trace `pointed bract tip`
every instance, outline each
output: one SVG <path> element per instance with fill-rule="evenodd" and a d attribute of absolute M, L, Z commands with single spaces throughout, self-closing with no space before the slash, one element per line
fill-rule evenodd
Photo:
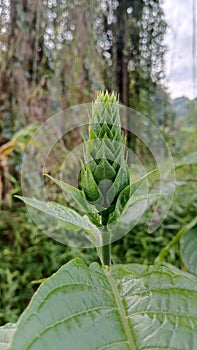
<path fill-rule="evenodd" d="M 118 102 L 119 99 L 116 93 L 113 90 L 110 94 L 107 89 L 104 93 L 104 91 L 98 92 L 95 100 L 95 103 L 113 103 Z"/>

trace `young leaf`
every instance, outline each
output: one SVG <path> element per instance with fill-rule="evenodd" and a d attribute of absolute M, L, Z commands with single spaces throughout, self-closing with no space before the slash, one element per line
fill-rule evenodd
<path fill-rule="evenodd" d="M 84 197 L 83 192 L 78 189 L 77 188 L 72 186 L 69 184 L 65 183 L 46 174 L 44 175 L 47 176 L 49 178 L 59 186 L 60 186 L 62 190 L 72 198 L 78 206 L 79 210 L 85 213 L 97 213 L 97 210 L 92 206 L 90 206 L 86 199 Z"/>
<path fill-rule="evenodd" d="M 146 174 L 135 182 L 128 186 L 124 188 L 117 199 L 114 212 L 112 212 L 109 216 L 108 224 L 110 224 L 116 221 L 117 220 L 121 221 L 121 216 L 126 212 L 129 207 L 130 206 L 135 204 L 140 201 L 147 199 L 152 199 L 157 197 L 161 194 L 148 194 L 141 196 L 135 196 L 134 194 L 141 185 L 146 181 L 149 176 L 158 171 L 158 169 L 155 169 Z"/>
<path fill-rule="evenodd" d="M 87 216 L 82 216 L 78 214 L 78 213 L 71 209 L 63 206 L 56 203 L 39 201 L 40 200 L 28 198 L 27 197 L 15 196 L 25 202 L 25 204 L 26 204 L 35 208 L 45 213 L 63 221 L 73 228 L 78 230 L 82 229 L 86 230 L 91 236 L 93 236 L 95 240 L 98 232 L 98 230 L 89 220 Z"/>
<path fill-rule="evenodd" d="M 103 270 L 98 264 L 94 263 L 88 268 L 81 259 L 76 259 L 61 267 L 59 271 L 44 282 L 39 288 L 28 307 L 19 320 L 10 350 L 60 350 L 64 349 L 81 350 L 137 350 L 141 349 L 156 350 L 193 350 L 197 348 L 197 279 L 193 276 L 178 270 L 158 265 L 153 266 L 131 265 L 117 265 L 111 271 Z"/>
<path fill-rule="evenodd" d="M 112 223 L 118 219 L 120 219 L 121 215 L 123 211 L 126 207 L 127 204 L 130 197 L 131 187 L 129 184 L 127 187 L 125 187 L 119 195 L 116 202 L 115 206 L 115 210 L 109 215 L 108 224 L 110 224 Z"/>

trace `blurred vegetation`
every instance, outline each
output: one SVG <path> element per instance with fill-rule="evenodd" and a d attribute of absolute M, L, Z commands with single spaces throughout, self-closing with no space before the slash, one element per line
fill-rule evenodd
<path fill-rule="evenodd" d="M 48 237 L 36 227 L 23 204 L 13 198 L 13 194 L 21 194 L 20 178 L 21 174 L 21 163 L 26 147 L 37 127 L 51 115 L 70 106 L 91 101 L 96 91 L 103 89 L 114 90 L 119 94 L 121 103 L 133 108 L 152 120 L 160 129 L 173 155 L 176 167 L 176 191 L 174 201 L 168 216 L 159 228 L 154 233 L 147 233 L 147 228 L 151 213 L 145 213 L 141 222 L 129 233 L 112 246 L 113 262 L 124 262 L 153 263 L 162 248 L 166 246 L 182 226 L 191 221 L 197 214 L 197 181 L 196 168 L 197 130 L 196 119 L 197 103 L 184 98 L 171 101 L 162 83 L 165 75 L 164 64 L 165 45 L 163 41 L 166 27 L 160 1 L 152 0 L 109 0 L 35 0 L 7 0 L 0 3 L 0 183 L 0 324 L 15 321 L 24 309 L 42 279 L 48 276 L 73 257 L 80 256 L 88 263 L 98 259 L 94 249 L 83 250 L 62 245 Z M 80 134 L 76 131 L 65 136 L 61 156 L 74 147 Z M 180 259 L 178 245 L 170 251 L 167 261 L 185 269 Z M 127 140 L 139 157 L 145 156 L 140 149 L 141 145 L 134 136 Z M 67 165 L 68 178 L 72 178 L 74 168 L 72 163 Z M 48 169 L 50 173 L 50 163 Z"/>

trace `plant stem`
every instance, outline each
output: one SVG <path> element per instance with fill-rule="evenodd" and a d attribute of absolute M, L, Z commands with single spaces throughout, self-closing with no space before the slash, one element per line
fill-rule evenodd
<path fill-rule="evenodd" d="M 184 233 L 188 231 L 192 228 L 197 224 L 197 217 L 195 217 L 191 222 L 182 227 L 171 241 L 167 246 L 163 248 L 155 260 L 155 263 L 159 263 L 163 261 L 165 256 L 167 255 L 174 245 L 176 245 L 179 241 Z"/>
<path fill-rule="evenodd" d="M 102 247 L 102 255 L 103 265 L 105 266 L 109 266 L 110 268 L 111 262 L 111 249 L 110 236 L 110 232 L 106 230 L 103 233 L 103 243 L 104 245 Z"/>
<path fill-rule="evenodd" d="M 102 265 L 110 267 L 111 263 L 111 246 L 110 239 L 111 235 L 107 228 L 104 228 L 102 232 L 102 245 L 101 247 L 97 247 L 97 252 L 101 261 Z"/>

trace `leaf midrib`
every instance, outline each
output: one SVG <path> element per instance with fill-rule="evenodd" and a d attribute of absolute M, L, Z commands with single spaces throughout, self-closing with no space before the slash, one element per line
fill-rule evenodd
<path fill-rule="evenodd" d="M 110 271 L 105 271 L 106 276 L 110 284 L 115 300 L 123 326 L 126 333 L 127 338 L 129 347 L 130 347 L 130 350 L 137 350 L 137 348 L 135 336 L 132 330 L 129 326 L 129 324 L 128 319 L 126 315 L 124 306 L 119 293 L 116 283 Z"/>

